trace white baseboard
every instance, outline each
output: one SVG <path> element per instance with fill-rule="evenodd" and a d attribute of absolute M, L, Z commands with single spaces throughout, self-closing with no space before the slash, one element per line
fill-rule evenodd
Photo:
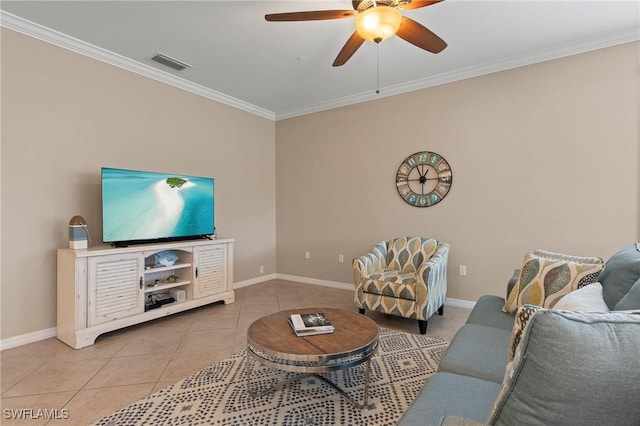
<path fill-rule="evenodd" d="M 460 308 L 471 309 L 475 306 L 476 302 L 466 300 L 450 298 L 446 298 L 445 303 L 446 306 L 458 307 Z"/>
<path fill-rule="evenodd" d="M 300 282 L 310 284 L 318 285 L 346 290 L 353 290 L 353 283 L 348 283 L 340 282 L 311 278 L 299 276 L 295 276 L 286 274 L 276 274 L 278 279 L 283 279 L 281 280 Z"/>
<path fill-rule="evenodd" d="M 285 274 L 274 273 L 242 281 L 233 283 L 233 289 L 237 289 L 257 284 L 275 279 L 305 283 L 346 290 L 353 290 L 353 284 L 319 279 Z M 56 336 L 56 327 L 51 328 L 9 338 L 0 341 L 0 350 L 8 349 L 28 344 Z M 447 298 L 444 305 L 468 309 L 472 309 L 476 302 L 459 299 Z"/>
<path fill-rule="evenodd" d="M 47 329 L 8 338 L 0 341 L 0 350 L 8 349 L 47 339 L 52 337 L 56 337 L 57 333 L 56 327 Z"/>
<path fill-rule="evenodd" d="M 247 280 L 236 282 L 233 283 L 232 288 L 237 289 L 257 284 L 275 279 L 277 279 L 278 274 L 270 274 L 261 276 Z"/>

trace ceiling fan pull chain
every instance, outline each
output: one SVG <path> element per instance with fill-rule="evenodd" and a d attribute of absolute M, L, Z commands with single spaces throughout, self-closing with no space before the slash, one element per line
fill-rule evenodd
<path fill-rule="evenodd" d="M 378 94 L 380 93 L 379 86 L 379 43 L 376 43 L 376 68 L 377 72 L 376 79 L 376 94 Z"/>

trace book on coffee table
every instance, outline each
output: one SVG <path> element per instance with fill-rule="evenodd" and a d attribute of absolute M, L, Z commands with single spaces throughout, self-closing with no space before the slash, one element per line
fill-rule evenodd
<path fill-rule="evenodd" d="M 291 315 L 288 321 L 293 330 L 297 336 L 307 336 L 321 334 L 334 333 L 335 328 L 322 312 L 318 313 L 295 314 Z"/>

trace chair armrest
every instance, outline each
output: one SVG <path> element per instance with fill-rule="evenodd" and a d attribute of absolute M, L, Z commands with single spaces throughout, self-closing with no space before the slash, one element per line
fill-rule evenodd
<path fill-rule="evenodd" d="M 387 250 L 386 242 L 380 242 L 367 254 L 359 257 L 353 260 L 353 265 L 354 283 L 356 286 L 359 281 L 360 277 L 368 275 L 386 268 L 387 264 L 386 256 Z M 356 278 L 356 274 L 360 276 Z"/>
<path fill-rule="evenodd" d="M 444 280 L 445 284 L 447 279 L 446 270 L 448 261 L 449 245 L 448 243 L 439 242 L 435 252 L 429 259 L 418 268 L 417 272 L 418 284 L 421 285 L 426 285 L 428 289 L 434 284 L 436 280 Z"/>

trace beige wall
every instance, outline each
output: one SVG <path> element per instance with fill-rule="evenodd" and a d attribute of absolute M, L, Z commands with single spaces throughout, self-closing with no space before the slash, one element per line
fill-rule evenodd
<path fill-rule="evenodd" d="M 367 252 L 376 242 L 402 235 L 430 236 L 451 243 L 448 297 L 472 301 L 487 293 L 502 295 L 511 272 L 520 265 L 524 252 L 537 248 L 579 255 L 593 255 L 608 258 L 615 250 L 640 238 L 640 175 L 638 42 L 614 47 L 321 113 L 280 121 L 276 125 L 277 247 L 277 269 L 278 273 L 342 282 L 351 282 L 351 259 Z M 430 208 L 419 209 L 403 203 L 395 189 L 395 174 L 402 160 L 412 153 L 427 150 L 438 152 L 448 160 L 454 172 L 453 186 L 445 200 Z M 457 275 L 459 264 L 467 265 L 467 277 Z M 345 255 L 345 264 L 338 264 L 338 254 Z M 304 250 L 311 252 L 311 259 L 304 260 Z"/>
<path fill-rule="evenodd" d="M 2 33 L 2 116 L 1 145 L 2 249 L 1 311 L 2 339 L 56 327 L 56 248 L 68 246 L 68 220 L 78 213 L 87 219 L 92 240 L 99 243 L 101 238 L 100 167 L 105 166 L 209 176 L 216 178 L 216 223 L 220 237 L 235 237 L 235 282 L 259 277 L 259 265 L 265 265 L 265 274 L 275 273 L 275 126 L 273 122 L 5 29 Z"/>
<path fill-rule="evenodd" d="M 278 273 L 348 283 L 351 279 L 350 259 L 367 251 L 375 242 L 399 235 L 427 235 L 452 243 L 449 297 L 473 301 L 483 293 L 502 294 L 505 281 L 527 250 L 538 247 L 580 255 L 608 256 L 619 247 L 640 238 L 640 183 L 638 42 L 393 97 L 275 123 L 2 28 L 1 159 L 1 339 L 55 327 L 55 250 L 67 246 L 67 222 L 76 213 L 87 218 L 94 243 L 100 240 L 100 167 L 106 166 L 213 176 L 216 180 L 216 220 L 220 236 L 236 238 L 235 282 L 259 277 L 259 265 L 265 265 L 265 274 Z M 393 182 L 398 165 L 409 153 L 430 149 L 445 156 L 454 170 L 454 185 L 446 200 L 430 209 L 408 207 L 398 196 Z M 456 275 L 458 264 L 468 265 L 468 277 Z M 344 265 L 337 262 L 338 253 L 346 256 Z M 304 251 L 311 251 L 311 259 L 304 260 Z"/>

